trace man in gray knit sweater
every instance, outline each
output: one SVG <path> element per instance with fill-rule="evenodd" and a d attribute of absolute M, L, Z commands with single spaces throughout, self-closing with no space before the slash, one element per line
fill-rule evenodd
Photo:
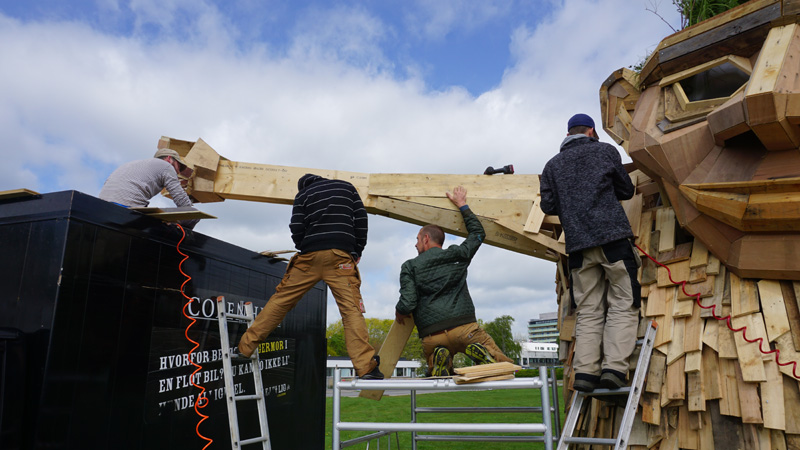
<path fill-rule="evenodd" d="M 576 341 L 573 363 L 575 373 L 574 390 L 593 391 L 598 384 L 602 387 L 611 389 L 624 387 L 628 369 L 628 360 L 635 346 L 641 290 L 636 274 L 640 261 L 631 241 L 633 234 L 628 219 L 619 201 L 629 199 L 634 195 L 634 187 L 622 164 L 620 154 L 612 145 L 599 142 L 593 120 L 586 114 L 577 114 L 568 121 L 568 134 L 561 145 L 560 152 L 546 164 L 541 177 L 541 208 L 547 214 L 558 215 L 565 233 L 570 275 L 570 289 L 577 308 Z"/>

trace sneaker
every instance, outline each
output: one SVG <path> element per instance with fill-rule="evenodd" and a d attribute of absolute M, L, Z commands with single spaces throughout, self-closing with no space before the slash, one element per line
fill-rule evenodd
<path fill-rule="evenodd" d="M 620 378 L 615 372 L 607 371 L 602 373 L 599 384 L 602 387 L 610 390 L 623 388 L 627 384 L 624 378 Z"/>
<path fill-rule="evenodd" d="M 475 362 L 475 364 L 483 364 L 496 363 L 496 360 L 491 356 L 486 348 L 482 344 L 478 343 L 472 343 L 467 346 L 465 350 L 465 354 Z"/>
<path fill-rule="evenodd" d="M 358 378 L 365 380 L 382 380 L 385 378 L 383 374 L 379 369 L 380 363 L 380 357 L 376 355 L 374 358 L 377 363 L 375 367 L 370 372 L 363 375 Z"/>
<path fill-rule="evenodd" d="M 596 383 L 588 380 L 580 379 L 575 379 L 573 383 L 573 388 L 575 391 L 588 392 L 593 392 L 596 387 Z"/>
<path fill-rule="evenodd" d="M 434 349 L 433 356 L 433 366 L 431 369 L 431 376 L 436 377 L 446 377 L 450 375 L 448 369 L 448 362 L 450 357 L 450 353 L 448 349 L 444 347 L 440 346 Z"/>

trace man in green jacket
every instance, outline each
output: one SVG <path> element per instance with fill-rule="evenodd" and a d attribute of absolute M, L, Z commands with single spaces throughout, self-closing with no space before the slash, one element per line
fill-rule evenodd
<path fill-rule="evenodd" d="M 449 376 L 452 372 L 452 356 L 459 352 L 464 353 L 478 364 L 513 361 L 502 353 L 489 334 L 482 330 L 476 322 L 475 309 L 466 284 L 467 268 L 485 237 L 485 232 L 479 220 L 466 204 L 466 189 L 459 186 L 446 196 L 460 210 L 469 234 L 463 243 L 443 249 L 444 233 L 440 227 L 430 224 L 423 227 L 418 233 L 416 247 L 419 255 L 403 263 L 400 276 L 400 298 L 396 306 L 396 321 L 401 324 L 412 315 L 423 345 L 423 350 L 429 369 L 429 376 Z"/>

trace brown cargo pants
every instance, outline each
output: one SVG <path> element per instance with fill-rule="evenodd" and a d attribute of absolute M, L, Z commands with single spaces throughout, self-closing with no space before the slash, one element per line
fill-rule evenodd
<path fill-rule="evenodd" d="M 590 248 L 569 256 L 572 295 L 577 307 L 576 342 L 573 363 L 576 377 L 596 381 L 601 372 L 612 371 L 624 379 L 629 369 L 628 359 L 634 350 L 637 334 L 641 291 L 636 272 L 641 262 L 627 238 L 601 246 Z"/>
<path fill-rule="evenodd" d="M 441 346 L 445 347 L 450 351 L 451 357 L 448 363 L 448 371 L 453 374 L 452 359 L 456 353 L 464 353 L 468 345 L 472 343 L 480 343 L 486 348 L 491 356 L 498 362 L 515 362 L 503 354 L 490 335 L 483 330 L 477 323 L 473 322 L 468 324 L 463 325 L 429 335 L 422 338 L 423 351 L 429 368 L 433 367 L 433 352 L 436 347 Z"/>
<path fill-rule="evenodd" d="M 377 365 L 373 357 L 375 353 L 374 348 L 369 344 L 366 323 L 361 311 L 360 276 L 357 266 L 351 255 L 344 251 L 336 249 L 331 249 L 296 255 L 290 260 L 283 278 L 270 299 L 240 340 L 238 347 L 239 353 L 250 356 L 255 349 L 283 320 L 286 315 L 315 284 L 322 279 L 329 287 L 341 314 L 345 337 L 346 348 L 358 376 L 368 373 Z"/>

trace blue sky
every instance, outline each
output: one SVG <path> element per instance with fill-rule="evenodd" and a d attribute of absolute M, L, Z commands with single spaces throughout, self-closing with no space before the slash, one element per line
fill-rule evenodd
<path fill-rule="evenodd" d="M 96 196 L 109 172 L 125 161 L 151 157 L 161 135 L 190 140 L 201 137 L 229 160 L 374 173 L 482 173 L 484 167 L 514 164 L 518 173 L 538 173 L 557 150 L 570 115 L 584 111 L 600 121 L 598 89 L 612 71 L 638 63 L 672 30 L 647 8 L 655 9 L 672 25 L 679 20 L 669 0 L 481 0 L 293 1 L 125 0 L 65 1 L 56 0 L 0 1 L 0 125 L 4 139 L 0 190 L 26 187 L 41 192 L 75 189 Z M 523 335 L 527 320 L 556 309 L 553 264 L 488 246 L 481 249 L 471 267 L 469 282 L 479 318 L 487 321 L 505 313 L 516 318 L 514 333 Z M 369 242 L 361 264 L 368 317 L 391 318 L 396 300 L 400 263 L 416 254 L 413 247 L 417 227 L 381 217 L 371 217 Z M 201 223 L 196 230 L 256 251 L 293 248 L 288 231 L 289 207 L 231 201 L 199 206 L 220 219 Z M 339 317 L 332 300 L 328 310 L 329 322 Z"/>

